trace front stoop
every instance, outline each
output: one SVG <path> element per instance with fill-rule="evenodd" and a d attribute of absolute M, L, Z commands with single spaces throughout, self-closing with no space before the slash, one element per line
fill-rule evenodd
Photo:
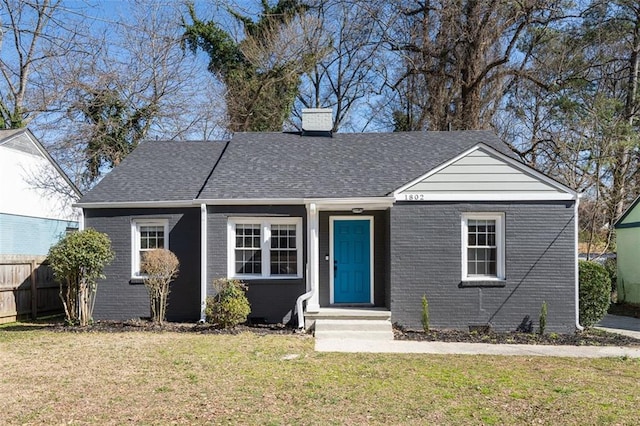
<path fill-rule="evenodd" d="M 317 339 L 353 339 L 373 341 L 392 341 L 394 337 L 390 317 L 390 311 L 382 309 L 356 309 L 334 308 L 322 308 L 320 312 L 306 315 L 309 319 L 315 321 L 314 334 Z"/>

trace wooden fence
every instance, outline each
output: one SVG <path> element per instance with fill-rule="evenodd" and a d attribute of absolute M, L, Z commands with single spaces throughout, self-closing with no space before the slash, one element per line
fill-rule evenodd
<path fill-rule="evenodd" d="M 46 264 L 44 256 L 32 256 L 0 255 L 0 323 L 14 322 L 19 319 L 30 318 L 34 319 L 40 316 L 59 314 L 64 312 L 62 303 L 59 297 L 59 285 L 54 282 L 51 268 Z"/>

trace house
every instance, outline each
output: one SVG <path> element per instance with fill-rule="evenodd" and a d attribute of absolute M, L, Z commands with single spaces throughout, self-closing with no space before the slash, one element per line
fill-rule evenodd
<path fill-rule="evenodd" d="M 617 300 L 621 303 L 623 302 L 636 304 L 640 304 L 640 264 L 639 260 L 640 252 L 640 196 L 634 200 L 634 201 L 620 218 L 615 222 L 617 253 Z"/>
<path fill-rule="evenodd" d="M 303 133 L 238 133 L 226 142 L 144 142 L 80 201 L 85 225 L 110 234 L 117 259 L 105 271 L 107 278 L 99 287 L 94 314 L 96 318 L 124 319 L 149 315 L 148 299 L 138 271 L 141 253 L 156 246 L 172 249 L 181 261 L 181 274 L 171 289 L 168 319 L 193 321 L 204 317 L 205 298 L 212 293 L 211 281 L 222 276 L 247 281 L 253 321 L 286 322 L 293 320 L 298 300 L 307 318 L 331 306 L 372 306 L 391 311 L 391 321 L 409 327 L 420 327 L 422 296 L 428 297 L 432 327 L 466 329 L 473 326 L 490 326 L 497 330 L 514 330 L 537 321 L 543 301 L 548 305 L 547 330 L 563 332 L 577 329 L 577 192 L 520 163 L 491 131 L 330 134 L 331 111 L 312 109 L 303 114 Z"/>
<path fill-rule="evenodd" d="M 50 247 L 69 229 L 77 229 L 81 212 L 71 206 L 81 195 L 79 191 L 32 133 L 27 128 L 14 130 L 0 130 L 0 255 L 46 255 Z"/>

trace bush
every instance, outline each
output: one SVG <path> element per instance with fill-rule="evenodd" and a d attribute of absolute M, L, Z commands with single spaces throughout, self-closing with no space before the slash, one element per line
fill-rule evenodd
<path fill-rule="evenodd" d="M 105 278 L 102 274 L 103 268 L 110 263 L 114 255 L 111 249 L 111 242 L 107 235 L 91 229 L 70 233 L 65 236 L 55 245 L 49 249 L 48 260 L 54 274 L 54 278 L 60 285 L 59 295 L 63 303 L 67 323 L 72 324 L 78 323 L 83 326 L 87 325 L 92 319 L 92 315 L 97 289 L 97 278 Z"/>
<path fill-rule="evenodd" d="M 609 258 L 604 261 L 604 266 L 610 278 L 611 282 L 611 293 L 615 292 L 617 289 L 617 258 Z"/>
<path fill-rule="evenodd" d="M 249 302 L 246 296 L 246 285 L 242 282 L 238 280 L 231 280 L 222 278 L 214 280 L 213 285 L 216 295 L 207 298 L 206 316 L 207 322 L 217 325 L 223 328 L 230 328 L 246 321 L 251 311 Z"/>
<path fill-rule="evenodd" d="M 609 307 L 610 302 L 611 282 L 606 269 L 601 265 L 595 262 L 583 261 L 579 261 L 579 320 L 581 325 L 585 327 L 591 327 L 603 318 Z"/>
<path fill-rule="evenodd" d="M 148 291 L 151 305 L 151 316 L 153 321 L 161 325 L 165 319 L 168 302 L 169 284 L 177 277 L 179 269 L 179 262 L 175 254 L 166 249 L 156 249 L 145 253 L 141 263 L 141 272 L 145 274 L 144 283 Z"/>

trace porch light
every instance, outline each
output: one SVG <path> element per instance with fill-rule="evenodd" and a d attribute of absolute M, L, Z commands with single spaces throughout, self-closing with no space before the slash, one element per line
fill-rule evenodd
<path fill-rule="evenodd" d="M 363 213 L 364 209 L 362 208 L 352 208 L 351 212 L 355 214 L 359 214 Z"/>

